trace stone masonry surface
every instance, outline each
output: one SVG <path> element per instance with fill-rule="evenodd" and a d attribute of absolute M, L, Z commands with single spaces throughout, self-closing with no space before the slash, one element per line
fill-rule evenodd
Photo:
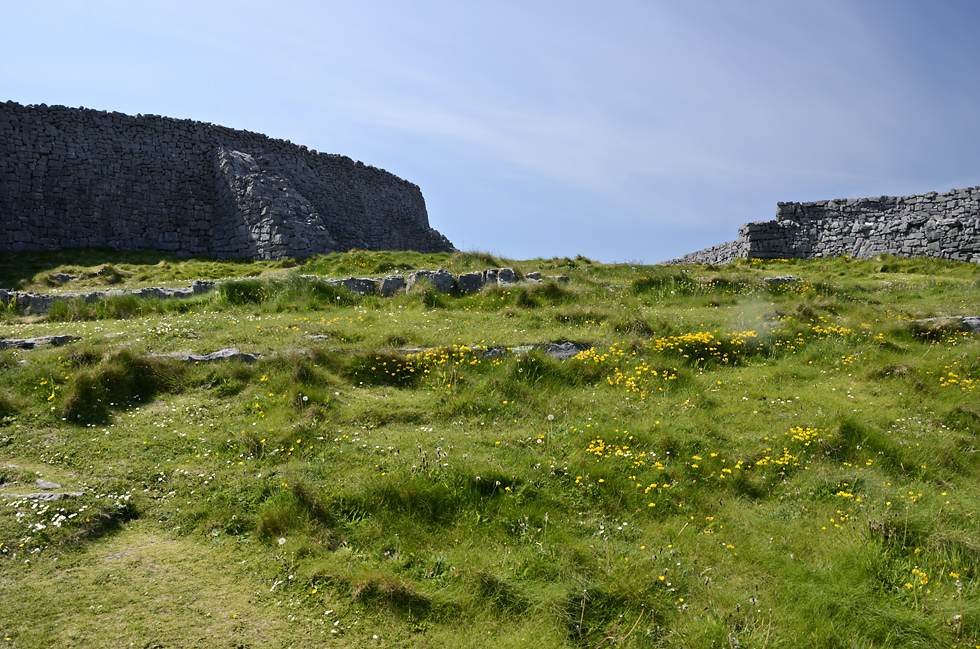
<path fill-rule="evenodd" d="M 0 252 L 95 247 L 150 249 L 185 255 L 207 255 L 218 258 L 274 259 L 356 249 L 434 252 L 455 250 L 450 241 L 429 226 L 425 204 L 419 187 L 388 172 L 339 155 L 327 154 L 255 133 L 187 120 L 47 105 L 27 106 L 8 101 L 0 104 Z"/>
<path fill-rule="evenodd" d="M 980 263 L 980 186 L 948 192 L 906 196 L 832 200 L 802 203 L 778 203 L 776 219 L 745 224 L 740 228 L 738 239 L 687 255 L 667 263 L 727 264 L 739 258 L 777 259 L 782 258 L 812 258 L 847 255 L 866 259 L 884 253 L 903 257 L 926 256 L 976 263 Z"/>

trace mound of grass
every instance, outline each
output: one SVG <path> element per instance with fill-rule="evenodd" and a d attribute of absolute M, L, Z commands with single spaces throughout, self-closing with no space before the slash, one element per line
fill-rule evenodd
<path fill-rule="evenodd" d="M 73 374 L 66 388 L 60 410 L 63 420 L 78 424 L 107 422 L 111 410 L 136 403 L 150 401 L 160 393 L 171 393 L 179 391 L 182 385 L 183 367 L 173 359 L 148 357 L 139 355 L 128 349 L 106 354 L 97 365 L 80 369 Z"/>

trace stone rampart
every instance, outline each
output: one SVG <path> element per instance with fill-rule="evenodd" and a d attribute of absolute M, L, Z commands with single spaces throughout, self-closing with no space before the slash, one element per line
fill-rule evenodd
<path fill-rule="evenodd" d="M 776 219 L 745 224 L 740 228 L 737 240 L 687 255 L 672 262 L 723 264 L 738 258 L 812 258 L 847 255 L 852 257 L 865 258 L 888 254 L 905 257 L 925 256 L 980 263 L 980 186 L 940 194 L 935 192 L 921 195 L 856 199 L 842 199 L 802 203 L 778 203 Z"/>
<path fill-rule="evenodd" d="M 25 106 L 8 101 L 0 104 L 0 252 L 88 247 L 159 250 L 184 255 L 208 255 L 219 258 L 247 257 L 269 259 L 357 249 L 380 250 L 452 251 L 452 243 L 429 226 L 424 200 L 419 187 L 390 173 L 338 155 L 326 154 L 254 133 L 189 120 L 52 106 Z"/>

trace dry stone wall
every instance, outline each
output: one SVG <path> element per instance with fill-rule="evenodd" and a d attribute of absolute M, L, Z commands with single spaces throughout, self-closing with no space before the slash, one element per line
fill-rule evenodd
<path fill-rule="evenodd" d="M 677 263 L 698 263 L 725 264 L 739 258 L 811 258 L 846 255 L 863 258 L 884 254 L 906 257 L 925 256 L 980 263 L 980 186 L 948 192 L 906 196 L 832 200 L 802 203 L 778 203 L 776 219 L 745 224 L 740 228 L 738 239 L 673 260 Z"/>
<path fill-rule="evenodd" d="M 30 106 L 0 102 L 0 252 L 87 247 L 160 250 L 179 254 L 270 259 L 356 249 L 434 252 L 455 250 L 449 240 L 430 227 L 424 201 L 419 187 L 390 173 L 338 155 L 326 154 L 254 133 L 188 120 L 42 105 Z"/>

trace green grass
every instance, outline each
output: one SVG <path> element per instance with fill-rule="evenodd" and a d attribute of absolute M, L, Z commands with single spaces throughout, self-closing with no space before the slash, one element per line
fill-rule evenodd
<path fill-rule="evenodd" d="M 358 251 L 283 262 L 225 262 L 103 250 L 9 255 L 0 264 L 1 285 L 43 291 L 52 273 L 90 274 L 78 282 L 117 288 L 228 278 L 215 292 L 185 300 L 114 299 L 101 303 L 66 302 L 44 317 L 4 313 L 0 338 L 66 333 L 82 339 L 65 347 L 0 351 L 0 493 L 32 494 L 39 476 L 85 496 L 48 503 L 0 499 L 0 645 L 15 647 L 161 646 L 640 647 L 974 647 L 980 644 L 980 405 L 980 343 L 975 336 L 914 319 L 980 314 L 980 267 L 926 259 L 744 261 L 726 267 L 609 265 L 578 258 L 511 261 L 487 253 L 421 254 Z M 303 276 L 374 276 L 440 267 L 463 273 L 497 266 L 571 279 L 445 296 L 426 290 L 386 298 L 357 295 Z M 179 351 L 205 353 L 232 346 L 264 357 L 255 363 L 184 364 L 152 354 Z M 592 348 L 569 361 L 506 349 L 566 340 Z M 804 281 L 773 287 L 762 278 L 790 274 Z"/>

